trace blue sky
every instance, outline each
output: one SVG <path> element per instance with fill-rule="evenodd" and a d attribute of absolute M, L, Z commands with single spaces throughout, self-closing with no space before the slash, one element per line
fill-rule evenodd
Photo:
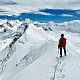
<path fill-rule="evenodd" d="M 80 11 L 78 10 L 64 9 L 41 9 L 38 11 L 39 13 L 35 12 L 37 13 L 32 12 L 26 13 L 28 12 L 24 13 L 20 13 L 22 14 L 15 16 L 14 14 L 13 16 L 3 15 L 0 16 L 0 19 L 4 19 L 13 20 L 11 19 L 16 20 L 14 19 L 25 20 L 27 18 L 29 18 L 34 21 L 45 22 L 51 21 L 58 22 L 65 22 L 75 20 L 80 20 L 80 12 L 79 14 Z M 46 14 L 41 14 L 44 13 Z M 40 12 L 41 12 L 42 13 L 40 13 Z"/>
<path fill-rule="evenodd" d="M 75 20 L 80 20 L 80 0 L 70 0 L 72 1 L 68 0 L 0 0 L 0 19 L 5 19 L 12 20 L 10 19 L 16 20 L 14 19 L 24 20 L 25 18 L 29 18 L 34 21 L 45 22 L 51 21 L 58 22 L 65 22 Z"/>

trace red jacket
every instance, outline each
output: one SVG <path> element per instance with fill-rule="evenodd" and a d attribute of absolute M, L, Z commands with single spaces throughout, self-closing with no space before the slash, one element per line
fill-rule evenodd
<path fill-rule="evenodd" d="M 65 47 L 66 45 L 66 38 L 62 37 L 64 38 L 60 38 L 59 43 L 60 47 Z"/>

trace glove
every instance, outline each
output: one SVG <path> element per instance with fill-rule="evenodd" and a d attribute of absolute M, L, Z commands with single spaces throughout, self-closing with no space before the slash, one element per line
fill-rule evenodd
<path fill-rule="evenodd" d="M 58 45 L 58 48 L 60 48 L 60 45 Z"/>

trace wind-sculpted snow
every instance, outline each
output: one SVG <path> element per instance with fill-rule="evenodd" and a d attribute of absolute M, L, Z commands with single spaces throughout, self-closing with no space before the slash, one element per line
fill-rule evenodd
<path fill-rule="evenodd" d="M 26 24 L 27 23 L 23 23 L 22 25 L 21 23 L 21 27 L 20 25 L 17 30 L 14 35 L 13 34 L 12 41 L 8 44 L 7 44 L 8 46 L 6 48 L 2 49 L 1 54 L 3 55 L 2 51 L 7 54 L 3 56 L 2 59 L 4 58 L 4 59 L 1 64 L 1 76 L 6 76 L 4 77 L 5 79 L 3 80 L 7 80 L 11 77 L 12 77 L 17 73 L 33 62 L 42 56 L 45 52 L 44 52 L 46 49 L 46 43 L 44 43 L 48 40 L 50 40 L 49 37 L 46 32 L 43 31 L 38 29 L 37 27 L 32 24 L 29 25 L 29 28 L 28 27 Z M 8 70 L 10 66 L 14 65 L 13 66 L 13 68 L 12 68 L 9 70 Z M 2 66 L 2 64 L 4 64 L 6 63 L 8 65 Z M 23 66 L 22 65 L 22 64 L 27 64 Z M 12 65 L 11 65 L 11 61 L 13 63 Z M 28 28 L 28 29 L 26 32 L 27 27 Z M 26 52 L 24 51 L 25 49 L 26 51 Z M 10 52 L 8 53 L 5 52 Z M 31 59 L 32 56 L 32 61 Z M 9 59 L 11 58 L 12 60 Z M 5 74 L 7 75 L 2 75 Z M 17 40 L 17 44 L 16 42 Z M 22 51 L 22 55 L 21 53 Z M 14 55 L 14 59 L 13 57 Z M 14 60 L 14 64 L 13 62 Z M 22 46 L 23 45 L 25 46 Z"/>
<path fill-rule="evenodd" d="M 0 49 L 0 74 L 2 74 L 2 73 L 5 67 L 6 67 L 6 64 L 5 63 L 7 63 L 8 58 L 9 59 L 16 50 L 15 44 L 17 40 L 24 34 L 26 29 L 27 29 L 28 25 L 24 23 L 21 26 L 19 26 L 19 28 L 17 29 L 17 32 L 15 33 L 14 36 L 12 37 L 12 39 L 10 39 L 10 41 L 9 40 L 6 41 L 5 39 L 4 43 L 2 43 L 2 45 L 0 46 L 2 48 Z M 9 42 L 8 41 L 9 41 Z M 6 43 L 6 44 L 5 44 Z M 3 46 L 2 46 L 3 45 Z"/>
<path fill-rule="evenodd" d="M 35 49 L 30 50 L 30 52 L 19 61 L 20 62 L 16 64 L 17 69 L 20 69 L 18 70 L 19 72 L 21 68 L 21 71 L 23 69 L 27 66 L 31 64 L 33 62 L 39 58 L 44 54 L 47 52 L 45 50 L 47 49 L 47 45 L 48 41 L 46 42 L 42 43 L 44 44 L 38 45 L 40 46 Z M 23 65 L 24 65 L 24 66 L 23 67 Z"/>
<path fill-rule="evenodd" d="M 6 48 L 1 51 L 0 56 L 0 75 L 1 75 L 3 71 L 6 67 L 7 65 L 7 61 L 12 55 L 16 50 L 15 45 L 14 43 L 11 47 L 9 44 Z"/>
<path fill-rule="evenodd" d="M 56 63 L 56 54 L 57 56 L 56 51 L 57 53 L 55 45 L 58 43 L 55 41 L 49 40 L 43 44 L 34 50 L 34 49 L 30 51 L 30 54 L 28 54 L 22 59 L 21 60 L 17 65 L 17 67 L 20 71 L 20 69 L 26 67 L 24 66 L 28 66 L 23 70 L 19 72 L 21 73 L 19 73 L 10 80 L 14 80 L 18 79 L 18 76 L 22 75 L 20 78 L 20 80 L 24 79 L 23 78 L 23 77 L 22 73 L 26 71 L 27 72 L 23 75 L 25 76 L 25 74 L 27 78 L 24 80 L 28 79 L 31 80 L 29 79 L 33 80 L 31 79 L 38 80 L 36 79 L 43 80 L 46 78 L 47 80 L 47 78 L 50 79 L 50 78 L 47 73 L 49 73 L 47 72 L 51 69 L 48 69 L 52 66 L 51 65 L 49 62 L 53 63 L 53 65 L 56 65 L 57 61 Z M 31 72 L 33 75 L 32 74 L 30 78 L 30 75 L 29 74 L 30 74 Z M 44 65 L 46 64 L 49 66 Z M 53 60 L 53 61 L 50 60 L 54 59 Z M 28 71 L 29 73 L 28 75 Z M 40 76 L 39 74 L 40 72 Z M 32 65 L 29 65 L 30 64 Z M 32 66 L 34 67 L 31 67 Z M 41 67 L 42 66 L 44 67 Z M 46 76 L 43 76 L 44 75 Z"/>

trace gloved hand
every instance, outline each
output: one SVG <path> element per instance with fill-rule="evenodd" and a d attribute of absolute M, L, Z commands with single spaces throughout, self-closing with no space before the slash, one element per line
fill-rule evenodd
<path fill-rule="evenodd" d="M 60 48 L 60 45 L 58 45 L 58 48 Z"/>

